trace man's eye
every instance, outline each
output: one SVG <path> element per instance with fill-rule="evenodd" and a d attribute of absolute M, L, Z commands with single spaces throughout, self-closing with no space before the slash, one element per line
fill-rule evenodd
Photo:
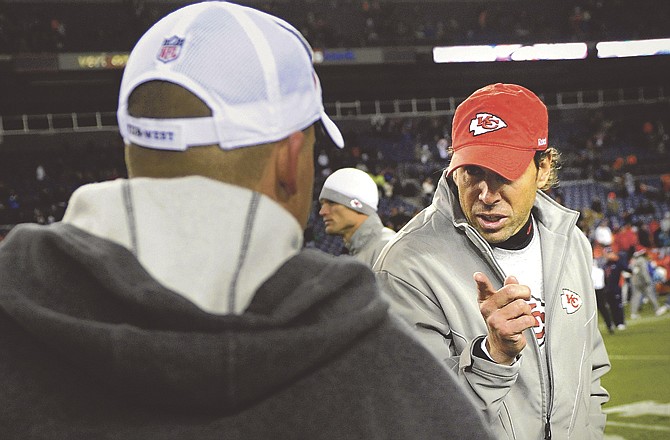
<path fill-rule="evenodd" d="M 466 166 L 465 165 L 464 170 L 467 174 L 474 176 L 479 176 L 483 174 L 483 170 L 479 167 L 475 166 Z"/>

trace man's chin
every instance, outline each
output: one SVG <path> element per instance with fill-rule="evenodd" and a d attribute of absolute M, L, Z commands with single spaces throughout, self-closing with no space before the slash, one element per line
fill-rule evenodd
<path fill-rule="evenodd" d="M 478 231 L 483 238 L 490 244 L 494 245 L 505 241 L 511 236 L 505 229 L 493 230 L 484 230 L 478 229 Z"/>

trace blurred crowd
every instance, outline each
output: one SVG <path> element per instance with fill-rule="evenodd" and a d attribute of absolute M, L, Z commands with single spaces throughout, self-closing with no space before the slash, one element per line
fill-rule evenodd
<path fill-rule="evenodd" d="M 553 115 L 556 120 L 550 128 L 550 137 L 562 154 L 561 183 L 548 194 L 561 203 L 580 212 L 579 227 L 593 244 L 595 261 L 601 269 L 610 271 L 618 267 L 619 301 L 628 302 L 630 281 L 630 264 L 635 253 L 645 249 L 655 290 L 659 295 L 670 293 L 670 151 L 666 148 L 667 138 L 663 128 L 669 114 L 647 106 L 645 111 L 628 107 L 614 111 L 583 111 L 581 117 Z M 318 146 L 315 155 L 315 195 L 319 193 L 325 179 L 335 170 L 346 167 L 356 167 L 369 173 L 377 183 L 380 194 L 379 215 L 385 225 L 397 231 L 431 201 L 436 186 L 449 161 L 450 117 L 427 118 L 375 118 L 370 121 L 340 121 L 348 146 L 342 150 Z M 0 149 L 0 241 L 15 224 L 29 222 L 46 224 L 61 220 L 72 192 L 83 184 L 126 177 L 123 154 L 120 139 L 112 138 L 98 145 L 90 141 L 82 145 L 65 143 L 58 148 Z M 305 244 L 336 255 L 347 252 L 340 235 L 327 235 L 319 214 L 319 203 L 315 198 L 311 216 L 305 232 Z M 666 119 L 652 119 L 652 115 L 665 115 Z M 620 116 L 636 114 L 636 118 Z"/>
<path fill-rule="evenodd" d="M 670 209 L 670 151 L 666 146 L 668 139 L 663 127 L 668 124 L 668 112 L 649 106 L 638 108 L 628 106 L 620 109 L 588 110 L 567 117 L 557 110 L 551 117 L 550 137 L 552 142 L 562 153 L 562 165 L 559 174 L 562 183 L 550 191 L 550 195 L 567 206 L 582 212 L 580 226 L 587 236 L 592 236 L 600 221 L 605 218 L 613 228 L 621 228 L 628 220 L 641 230 L 651 230 L 649 237 L 641 240 L 643 246 L 654 247 L 670 246 L 662 237 L 657 241 L 653 233 L 659 230 L 655 226 Z M 323 182 L 332 171 L 345 167 L 358 167 L 373 176 L 380 190 L 380 216 L 390 228 L 397 230 L 410 218 L 430 202 L 436 185 L 449 160 L 450 132 L 450 117 L 391 118 L 378 117 L 368 121 L 340 121 L 348 147 L 341 150 L 317 147 L 315 190 L 317 194 Z M 0 151 L 0 226 L 26 222 L 46 223 L 60 220 L 67 201 L 73 190 L 82 184 L 125 176 L 122 148 L 118 139 L 110 138 L 101 145 L 89 141 L 84 145 L 64 144 L 59 148 L 31 148 Z M 326 237 L 315 209 L 307 239 L 334 254 L 342 250 L 335 237 Z"/>
<path fill-rule="evenodd" d="M 111 144 L 96 144 L 88 143 L 81 145 L 65 143 L 57 148 L 30 148 L 15 150 L 0 149 L 0 238 L 4 236 L 13 225 L 20 223 L 32 223 L 47 224 L 61 220 L 72 192 L 83 184 L 111 180 L 126 176 L 123 152 L 120 142 Z"/>
<path fill-rule="evenodd" d="M 575 0 L 567 2 L 518 0 L 514 2 L 454 1 L 316 0 L 266 1 L 240 1 L 284 18 L 298 27 L 315 48 L 349 48 L 377 46 L 430 45 L 437 44 L 452 45 L 467 44 L 561 42 L 652 38 L 667 37 L 667 18 L 670 14 L 670 3 L 653 0 L 624 1 L 620 0 Z M 51 2 L 26 0 L 19 2 L 0 1 L 0 53 L 43 52 L 128 51 L 138 36 L 160 17 L 190 1 L 111 0 L 104 2 Z"/>

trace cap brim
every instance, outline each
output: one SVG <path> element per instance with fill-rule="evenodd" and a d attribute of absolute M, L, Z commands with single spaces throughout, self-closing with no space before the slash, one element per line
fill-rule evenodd
<path fill-rule="evenodd" d="M 455 169 L 463 166 L 472 165 L 486 168 L 500 175 L 508 180 L 513 181 L 522 176 L 533 158 L 535 151 L 527 149 L 522 150 L 498 146 L 482 145 L 470 145 L 458 149 L 454 153 L 451 159 L 447 172 L 447 176 L 451 175 Z"/>
<path fill-rule="evenodd" d="M 336 125 L 328 116 L 323 110 L 321 113 L 321 121 L 326 132 L 335 145 L 339 148 L 344 148 L 344 140 L 342 135 L 339 129 Z"/>

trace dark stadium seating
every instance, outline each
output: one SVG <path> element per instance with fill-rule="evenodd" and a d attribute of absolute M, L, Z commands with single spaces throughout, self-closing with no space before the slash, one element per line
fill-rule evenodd
<path fill-rule="evenodd" d="M 407 46 L 412 45 L 509 43 L 606 40 L 666 37 L 670 3 L 653 0 L 639 0 L 634 2 L 556 1 L 519 0 L 500 2 L 449 0 L 437 0 L 416 2 L 405 0 L 287 0 L 281 1 L 243 0 L 238 3 L 251 5 L 284 18 L 298 27 L 315 47 Z M 158 18 L 191 1 L 130 1 L 116 0 L 81 2 L 5 0 L 0 17 L 0 53 L 59 51 L 76 52 L 114 50 L 129 50 L 138 36 Z"/>

